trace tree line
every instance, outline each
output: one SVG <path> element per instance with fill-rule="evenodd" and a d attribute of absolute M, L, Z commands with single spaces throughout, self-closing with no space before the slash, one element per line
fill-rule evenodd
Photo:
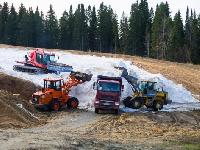
<path fill-rule="evenodd" d="M 85 7 L 84 4 L 78 4 L 75 10 L 71 4 L 69 11 L 64 11 L 60 19 L 58 20 L 51 4 L 46 15 L 41 11 L 40 11 L 38 7 L 34 11 L 31 7 L 27 9 L 22 3 L 17 12 L 13 5 L 9 6 L 7 2 L 0 4 L 0 43 L 33 47 L 56 48 L 66 49 L 67 50 L 72 49 L 84 51 L 93 51 L 111 53 L 117 53 L 142 56 L 150 57 L 154 58 L 179 62 L 191 62 L 195 64 L 200 64 L 200 15 L 196 14 L 195 10 L 187 8 L 186 13 L 186 19 L 184 23 L 179 10 L 172 19 L 168 2 L 158 4 L 155 11 L 151 8 L 149 8 L 147 0 L 141 0 L 132 4 L 130 14 L 128 17 L 123 13 L 121 18 L 119 21 L 117 15 L 111 7 L 106 5 L 102 2 L 97 10 L 95 6 L 91 7 L 92 6 Z"/>

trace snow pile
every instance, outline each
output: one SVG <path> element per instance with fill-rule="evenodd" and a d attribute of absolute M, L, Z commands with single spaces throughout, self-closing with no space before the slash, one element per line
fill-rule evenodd
<path fill-rule="evenodd" d="M 136 77 L 140 80 L 147 80 L 156 81 L 169 93 L 169 97 L 173 102 L 172 104 L 165 106 L 163 110 L 168 111 L 176 111 L 196 109 L 200 109 L 200 103 L 192 96 L 191 92 L 187 91 L 182 85 L 176 85 L 173 81 L 166 79 L 163 75 L 159 74 L 152 74 L 142 69 L 141 69 L 134 65 L 129 61 L 125 61 L 122 59 L 109 58 L 101 57 L 86 55 L 76 55 L 67 53 L 63 52 L 56 52 L 60 59 L 57 61 L 66 64 L 73 66 L 74 71 L 79 71 L 87 73 L 92 73 L 93 75 L 91 81 L 83 84 L 79 85 L 71 90 L 71 95 L 77 97 L 80 102 L 80 106 L 89 109 L 93 107 L 93 101 L 95 97 L 96 91 L 93 90 L 92 85 L 96 80 L 98 75 L 116 76 L 116 77 L 121 75 L 121 71 L 114 68 L 116 66 L 127 68 L 130 75 Z M 69 73 L 63 73 L 59 75 L 51 74 L 36 75 L 32 75 L 25 73 L 19 72 L 15 72 L 12 68 L 16 60 L 24 60 L 24 55 L 28 52 L 17 49 L 12 49 L 10 48 L 6 49 L 0 48 L 0 70 L 10 75 L 32 81 L 36 84 L 43 85 L 43 78 L 52 77 L 62 77 L 66 79 Z M 124 91 L 122 94 L 122 98 L 123 98 L 131 94 L 131 87 L 124 78 L 123 83 L 125 87 Z"/>

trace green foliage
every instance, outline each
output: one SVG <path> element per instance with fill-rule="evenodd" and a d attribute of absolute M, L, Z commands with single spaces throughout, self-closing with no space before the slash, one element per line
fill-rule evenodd
<path fill-rule="evenodd" d="M 119 52 L 123 53 L 128 54 L 128 34 L 129 30 L 128 19 L 125 15 L 125 14 L 123 11 L 122 17 L 120 23 L 120 31 L 119 35 L 120 39 L 120 47 L 121 51 Z"/>
<path fill-rule="evenodd" d="M 200 64 L 200 17 L 197 17 L 195 10 L 191 10 L 187 7 L 185 25 L 184 27 L 180 12 L 178 12 L 172 20 L 168 3 L 161 2 L 156 8 L 155 13 L 152 8 L 149 10 L 148 4 L 147 0 L 142 0 L 132 3 L 130 15 L 128 17 L 123 13 L 120 21 L 118 23 L 118 18 L 111 7 L 101 3 L 99 8 L 88 6 L 86 9 L 83 4 L 79 4 L 74 13 L 71 5 L 69 11 L 64 11 L 62 17 L 58 20 L 51 4 L 46 16 L 36 8 L 36 11 L 31 8 L 26 9 L 22 3 L 17 12 L 13 5 L 9 8 L 8 3 L 0 4 L 0 43 L 36 47 L 71 49 L 75 49 L 85 51 L 87 50 L 111 53 L 121 53 L 133 55 L 145 56 L 173 61 L 184 62 L 191 62 L 196 64 Z"/>
<path fill-rule="evenodd" d="M 173 61 L 184 62 L 186 61 L 184 50 L 183 48 L 184 44 L 184 36 L 183 25 L 181 15 L 179 10 L 177 14 L 176 12 L 173 22 L 173 24 L 170 37 L 170 46 L 169 59 Z"/>
<path fill-rule="evenodd" d="M 6 43 L 6 35 L 7 37 L 6 29 L 8 18 L 9 12 L 8 3 L 6 2 L 4 2 L 3 6 L 0 13 L 1 13 L 0 16 L 0 22 L 1 20 L 0 27 L 0 36 L 1 34 L 0 38 L 0 42 L 2 43 Z"/>
<path fill-rule="evenodd" d="M 96 49 L 97 51 L 97 22 L 96 9 L 94 6 L 92 10 L 89 8 L 88 9 L 89 12 L 88 17 L 89 24 L 88 31 L 88 38 L 89 44 L 88 42 L 89 50 L 95 51 Z"/>
<path fill-rule="evenodd" d="M 169 7 L 168 3 L 167 2 L 165 3 L 162 2 L 160 5 L 157 5 L 154 18 L 153 17 L 152 32 L 152 47 L 150 53 L 151 56 L 158 59 L 167 59 L 167 54 L 169 43 L 169 37 L 171 32 L 170 32 L 172 28 L 172 20 L 170 16 Z"/>
<path fill-rule="evenodd" d="M 147 55 L 147 40 L 149 40 L 150 39 L 146 37 L 150 34 L 149 27 L 149 19 L 150 15 L 149 14 L 149 10 L 147 0 L 141 0 L 140 3 L 137 2 L 132 5 L 131 7 L 131 11 L 129 21 L 129 26 L 128 43 L 129 41 L 128 48 L 129 48 L 128 53 L 131 54 L 138 55 L 142 56 Z"/>
<path fill-rule="evenodd" d="M 17 37 L 17 12 L 16 12 L 14 7 L 12 4 L 8 18 L 6 29 L 6 34 L 7 32 L 6 38 L 6 42 L 7 44 L 16 45 Z"/>

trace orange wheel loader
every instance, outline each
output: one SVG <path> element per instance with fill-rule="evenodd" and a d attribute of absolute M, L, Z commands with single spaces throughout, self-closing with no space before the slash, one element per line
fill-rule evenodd
<path fill-rule="evenodd" d="M 53 79 L 49 79 L 51 78 L 44 79 L 44 88 L 34 93 L 32 96 L 31 104 L 33 104 L 36 108 L 40 108 L 46 110 L 52 110 L 56 111 L 60 110 L 63 106 L 67 106 L 67 108 L 77 109 L 79 103 L 78 99 L 69 95 L 69 92 L 72 87 L 85 82 L 91 80 L 92 75 L 84 74 L 86 73 L 76 72 L 71 72 L 67 81 L 66 82 L 61 78 Z"/>

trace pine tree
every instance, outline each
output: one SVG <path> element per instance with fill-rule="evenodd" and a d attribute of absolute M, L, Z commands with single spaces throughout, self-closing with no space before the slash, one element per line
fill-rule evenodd
<path fill-rule="evenodd" d="M 7 37 L 6 38 L 7 43 L 12 45 L 16 45 L 17 37 L 17 12 L 16 12 L 14 7 L 13 4 L 12 4 L 8 18 L 8 20 L 6 28 Z"/>
<path fill-rule="evenodd" d="M 98 44 L 98 49 L 102 52 L 112 52 L 113 48 L 113 30 L 113 16 L 114 14 L 112 8 L 110 6 L 108 7 L 102 3 L 101 2 L 98 12 Z"/>
<path fill-rule="evenodd" d="M 93 51 L 97 49 L 97 21 L 96 10 L 94 6 L 90 14 L 89 19 L 88 35 L 88 39 L 89 43 L 88 42 L 89 46 L 89 49 Z"/>
<path fill-rule="evenodd" d="M 86 50 L 87 48 L 87 38 L 88 40 L 87 31 L 87 21 L 85 9 L 83 4 L 79 4 L 77 9 L 74 14 L 74 22 L 73 39 L 73 48 L 75 49 L 82 50 Z"/>
<path fill-rule="evenodd" d="M 191 43 L 192 41 L 191 42 L 192 38 L 191 26 L 192 18 L 190 18 L 189 9 L 187 6 L 186 14 L 185 27 L 185 31 L 184 29 L 185 33 L 185 48 L 187 59 L 187 61 L 191 62 Z"/>
<path fill-rule="evenodd" d="M 23 5 L 22 3 L 19 9 L 18 19 L 17 23 L 18 21 L 17 32 L 17 45 L 28 46 L 28 36 L 29 32 L 28 29 L 29 31 L 28 23 L 29 23 L 27 10 L 26 9 Z"/>
<path fill-rule="evenodd" d="M 128 47 L 129 45 L 128 50 L 129 48 L 128 53 L 132 55 L 138 54 L 137 51 L 139 48 L 141 43 L 139 42 L 141 37 L 140 32 L 139 34 L 140 29 L 140 25 L 139 20 L 140 16 L 139 11 L 139 5 L 137 1 L 136 3 L 132 4 L 131 9 L 131 11 L 129 21 L 129 29 L 128 40 L 129 42 Z"/>
<path fill-rule="evenodd" d="M 128 31 L 129 33 L 128 19 L 125 15 L 125 14 L 123 11 L 120 23 L 120 27 L 119 31 L 120 30 L 119 34 L 120 40 L 120 45 L 121 53 L 129 54 L 128 53 Z"/>
<path fill-rule="evenodd" d="M 113 13 L 112 20 L 112 26 L 113 24 L 112 29 L 113 33 L 111 34 L 113 34 L 112 41 L 113 52 L 111 53 L 118 53 L 119 51 L 118 52 L 119 44 L 119 32 L 117 31 L 119 31 L 118 27 L 119 29 L 118 24 L 117 15 Z"/>
<path fill-rule="evenodd" d="M 190 18 L 191 24 L 191 61 L 195 64 L 200 64 L 200 15 L 199 18 L 197 18 L 195 12 L 193 14 L 195 15 L 191 16 L 194 18 Z"/>
<path fill-rule="evenodd" d="M 68 37 L 67 33 L 68 31 L 68 20 L 69 16 L 67 12 L 65 10 L 60 20 L 60 40 L 59 38 L 60 42 L 59 43 L 61 48 L 63 49 L 67 49 Z"/>
<path fill-rule="evenodd" d="M 149 33 L 148 28 L 149 12 L 147 0 L 141 0 L 140 3 L 137 2 L 132 5 L 131 10 L 129 21 L 130 23 L 129 29 L 130 27 L 129 34 L 128 38 L 129 40 L 129 53 L 142 56 L 147 55 L 147 38 L 146 38 Z"/>
<path fill-rule="evenodd" d="M 35 13 L 34 14 L 34 26 L 35 24 L 34 29 L 33 45 L 36 47 L 43 47 L 45 46 L 44 39 L 45 34 L 44 33 L 44 22 L 43 13 L 41 12 L 40 14 L 39 9 L 37 6 Z"/>
<path fill-rule="evenodd" d="M 8 3 L 6 2 L 5 1 L 1 10 L 1 16 L 0 14 L 1 20 L 0 18 L 1 23 L 0 26 L 1 24 L 0 31 L 0 36 L 1 34 L 0 38 L 0 42 L 2 43 L 6 43 L 7 42 L 6 39 L 7 36 L 6 29 L 8 18 L 9 12 Z"/>
<path fill-rule="evenodd" d="M 35 16 L 33 11 L 31 7 L 30 7 L 28 12 L 27 21 L 27 32 L 28 36 L 27 34 L 28 38 L 27 41 L 28 45 L 26 46 L 31 46 L 31 47 L 35 46 Z"/>
<path fill-rule="evenodd" d="M 158 4 L 156 10 L 155 15 L 153 20 L 152 31 L 152 43 L 151 56 L 155 58 L 162 59 L 167 59 L 168 52 L 169 38 L 171 31 L 170 33 L 171 28 L 172 20 L 170 16 L 169 6 L 167 2 L 165 3 L 162 2 L 159 6 Z"/>
<path fill-rule="evenodd" d="M 53 9 L 53 7 L 54 6 L 50 5 L 50 8 L 47 14 L 45 23 L 45 27 L 46 41 L 46 47 L 49 48 L 57 48 L 58 46 L 59 32 L 58 21 L 55 15 L 55 13 Z"/>
<path fill-rule="evenodd" d="M 183 24 L 180 11 L 179 10 L 177 14 L 176 12 L 173 22 L 173 25 L 170 38 L 170 54 L 169 52 L 170 60 L 174 61 L 183 62 L 187 61 L 186 60 L 185 53 L 183 46 L 184 48 L 184 37 Z"/>

